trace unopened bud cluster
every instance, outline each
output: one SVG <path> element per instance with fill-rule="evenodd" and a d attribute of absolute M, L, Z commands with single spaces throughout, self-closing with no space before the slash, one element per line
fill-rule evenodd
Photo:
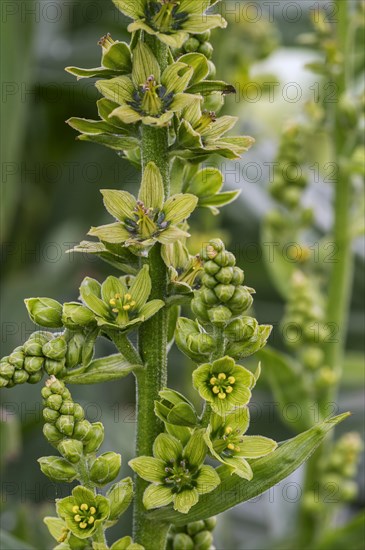
<path fill-rule="evenodd" d="M 206 520 L 195 521 L 183 527 L 172 526 L 169 535 L 167 543 L 167 550 L 215 550 L 215 546 L 213 544 L 213 536 L 212 531 L 214 530 L 217 521 L 215 517 L 213 517 Z"/>
<path fill-rule="evenodd" d="M 190 35 L 189 39 L 184 43 L 183 47 L 179 50 L 175 50 L 176 58 L 183 54 L 196 53 L 201 53 L 207 58 L 209 67 L 209 78 L 214 78 L 216 74 L 216 68 L 214 64 L 211 60 L 213 55 L 213 47 L 209 40 L 211 34 L 209 30 L 205 32 L 200 34 L 194 34 Z"/>

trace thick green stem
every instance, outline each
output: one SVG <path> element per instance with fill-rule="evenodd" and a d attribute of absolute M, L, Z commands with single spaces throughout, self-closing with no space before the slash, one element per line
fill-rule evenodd
<path fill-rule="evenodd" d="M 158 393 L 167 384 L 167 308 L 165 307 L 149 320 L 142 325 L 139 331 L 139 352 L 145 367 L 135 373 L 137 385 L 137 421 L 136 456 L 147 455 L 152 456 L 153 442 L 163 428 L 162 424 L 154 414 L 154 402 L 158 397 Z M 146 519 L 142 498 L 147 483 L 136 475 L 135 480 L 134 522 L 134 541 L 148 548 L 153 548 L 157 550 L 164 550 L 169 525 L 153 523 Z M 164 182 L 165 198 L 169 195 L 170 183 L 170 170 L 168 152 L 168 128 L 159 129 L 143 126 L 141 130 L 141 141 L 142 163 L 143 170 L 151 160 L 158 166 Z M 159 299 L 166 300 L 168 278 L 167 269 L 161 257 L 161 247 L 158 243 L 151 250 L 147 261 L 149 266 L 152 285 L 151 299 Z M 148 38 L 148 42 L 157 58 L 162 70 L 167 66 L 168 49 L 155 39 Z"/>
<path fill-rule="evenodd" d="M 106 333 L 110 336 L 110 337 L 118 350 L 124 357 L 128 361 L 133 364 L 142 366 L 142 360 L 138 352 L 133 345 L 126 335 L 122 333 L 114 331 L 110 331 Z"/>
<path fill-rule="evenodd" d="M 336 328 L 337 336 L 336 341 L 327 342 L 324 347 L 326 365 L 337 372 L 341 373 L 345 345 L 348 314 L 351 295 L 351 288 L 353 272 L 353 258 L 350 228 L 351 224 L 351 178 L 342 160 L 345 153 L 349 137 L 349 129 L 345 128 L 339 112 L 339 106 L 338 102 L 334 106 L 332 132 L 333 137 L 333 157 L 338 166 L 338 175 L 335 185 L 334 210 L 335 214 L 333 234 L 333 238 L 337 252 L 337 260 L 333 266 L 330 278 L 326 320 L 329 326 Z M 309 547 L 320 533 L 324 518 L 321 514 L 310 512 L 302 508 L 300 519 L 300 538 L 303 547 Z M 321 478 L 321 459 L 331 443 L 330 439 L 308 460 L 304 490 L 312 491 Z M 348 33 L 348 20 L 349 16 L 347 0 L 336 0 L 338 11 L 337 35 L 339 50 L 345 55 Z M 318 405 L 322 415 L 328 414 L 328 404 L 336 401 L 339 385 L 335 385 L 323 392 Z M 333 81 L 338 91 L 338 101 L 346 88 L 346 73 L 344 69 Z"/>

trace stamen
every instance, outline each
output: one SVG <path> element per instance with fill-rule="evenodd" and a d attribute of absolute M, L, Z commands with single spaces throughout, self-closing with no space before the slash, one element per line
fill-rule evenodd
<path fill-rule="evenodd" d="M 229 386 L 225 388 L 226 393 L 230 394 L 230 392 L 231 394 L 233 390 L 232 386 Z"/>
<path fill-rule="evenodd" d="M 95 514 L 96 512 L 96 508 L 92 506 L 91 508 L 90 506 L 90 512 L 91 514 Z"/>
<path fill-rule="evenodd" d="M 90 524 L 93 524 L 95 520 L 96 519 L 92 516 L 90 516 L 88 520 L 89 525 Z"/>
<path fill-rule="evenodd" d="M 222 400 L 226 398 L 226 394 L 222 392 L 218 394 L 219 399 L 223 399 Z"/>
<path fill-rule="evenodd" d="M 210 380 L 210 384 L 215 385 L 217 381 L 218 380 L 214 377 L 213 376 Z"/>
<path fill-rule="evenodd" d="M 80 515 L 78 514 L 74 516 L 74 520 L 77 522 L 81 522 L 82 519 Z"/>
<path fill-rule="evenodd" d="M 227 426 L 225 430 L 226 435 L 227 434 L 231 434 L 233 430 L 230 426 Z"/>
<path fill-rule="evenodd" d="M 88 506 L 86 503 L 82 503 L 84 504 L 81 504 L 80 509 L 83 511 L 87 511 L 89 507 Z"/>
<path fill-rule="evenodd" d="M 74 507 L 73 505 L 72 512 L 76 514 L 77 513 L 79 512 L 79 506 L 75 505 Z"/>
<path fill-rule="evenodd" d="M 80 528 L 85 529 L 87 527 L 87 523 L 85 522 L 83 522 L 79 524 Z"/>
<path fill-rule="evenodd" d="M 234 384 L 236 380 L 235 377 L 231 376 L 229 378 L 228 376 L 228 381 L 230 384 Z"/>
<path fill-rule="evenodd" d="M 227 445 L 227 448 L 230 450 L 234 450 L 235 448 L 234 444 L 230 443 Z"/>
<path fill-rule="evenodd" d="M 221 380 L 225 380 L 226 378 L 226 374 L 224 373 L 219 373 L 218 375 L 218 379 Z"/>
<path fill-rule="evenodd" d="M 213 393 L 218 394 L 220 393 L 220 388 L 218 386 L 214 386 L 212 389 Z"/>

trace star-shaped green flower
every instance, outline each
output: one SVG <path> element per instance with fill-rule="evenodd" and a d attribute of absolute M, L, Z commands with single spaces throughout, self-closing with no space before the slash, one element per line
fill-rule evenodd
<path fill-rule="evenodd" d="M 77 537 L 83 539 L 90 537 L 98 526 L 108 518 L 110 510 L 108 501 L 104 496 L 96 495 L 90 490 L 82 486 L 78 486 L 72 490 L 72 496 L 67 497 L 56 501 L 58 515 L 64 520 L 69 530 Z"/>
<path fill-rule="evenodd" d="M 217 14 L 211 15 L 205 14 L 206 10 L 219 0 L 159 0 L 155 1 L 147 0 L 112 0 L 118 9 L 131 18 L 136 20 L 128 26 L 129 32 L 134 32 L 138 30 L 142 30 L 151 35 L 155 36 L 164 43 L 173 48 L 180 48 L 189 36 L 189 33 L 198 34 L 217 27 L 225 28 L 228 24 L 223 17 Z"/>
<path fill-rule="evenodd" d="M 196 430 L 185 446 L 176 438 L 168 434 L 160 434 L 154 442 L 153 451 L 154 457 L 142 456 L 131 460 L 128 465 L 141 477 L 152 484 L 148 486 L 144 493 L 143 502 L 146 509 L 158 508 L 173 503 L 174 509 L 182 513 L 187 513 L 198 501 L 199 495 L 211 492 L 220 484 L 219 476 L 213 467 L 203 464 L 207 451 L 207 446 L 203 437 L 204 430 Z"/>
<path fill-rule="evenodd" d="M 202 262 L 199 255 L 194 256 L 190 255 L 187 248 L 182 240 L 179 240 L 169 244 L 163 245 L 161 253 L 162 257 L 168 269 L 170 278 L 171 287 L 172 293 L 185 294 L 190 293 L 196 284 L 196 280 L 203 271 Z"/>
<path fill-rule="evenodd" d="M 210 403 L 212 410 L 220 415 L 223 415 L 232 410 L 246 405 L 249 401 L 251 397 L 251 389 L 255 384 L 256 380 L 253 374 L 242 366 L 236 364 L 231 357 L 226 356 L 211 363 L 207 363 L 202 365 L 193 372 L 193 382 L 194 386 L 204 400 Z"/>
<path fill-rule="evenodd" d="M 195 159 L 198 157 L 202 160 L 212 154 L 215 153 L 230 159 L 237 159 L 244 153 L 248 151 L 255 141 L 252 137 L 246 136 L 226 136 L 225 134 L 235 126 L 239 118 L 232 116 L 228 116 L 217 117 L 213 111 L 202 111 L 201 106 L 201 101 L 199 98 L 193 100 L 191 104 L 184 109 L 182 114 L 181 121 L 178 132 L 178 147 L 172 152 L 178 157 L 186 159 Z"/>
<path fill-rule="evenodd" d="M 151 162 L 145 167 L 138 199 L 126 191 L 114 190 L 102 190 L 105 206 L 109 213 L 116 218 L 118 222 L 90 229 L 89 235 L 97 236 L 100 240 L 109 243 L 124 243 L 124 246 L 130 246 L 140 248 L 150 247 L 157 242 L 168 244 L 190 235 L 177 226 L 180 222 L 188 218 L 197 205 L 198 198 L 191 194 L 177 194 L 170 197 L 164 203 L 164 190 L 162 177 L 155 163 Z"/>
<path fill-rule="evenodd" d="M 194 68 L 183 62 L 175 62 L 170 65 L 161 73 L 159 63 L 149 47 L 144 42 L 139 42 L 133 51 L 133 65 L 131 77 L 127 76 L 120 76 L 107 80 L 98 80 L 95 85 L 105 98 L 119 105 L 111 112 L 110 117 L 118 119 L 124 124 L 134 124 L 140 122 L 152 126 L 165 126 L 170 124 L 175 112 L 181 111 L 195 99 L 201 100 L 199 96 L 184 92 L 194 74 Z"/>
<path fill-rule="evenodd" d="M 246 436 L 245 434 L 249 426 L 250 417 L 248 408 L 245 407 L 228 414 L 223 417 L 214 413 L 212 413 L 207 431 L 204 437 L 212 456 L 222 463 L 228 466 L 232 473 L 236 474 L 244 479 L 251 480 L 253 476 L 252 470 L 246 459 L 253 459 L 262 457 L 274 451 L 277 447 L 277 443 L 271 439 L 261 436 Z"/>
<path fill-rule="evenodd" d="M 82 283 L 80 289 L 80 295 L 83 302 L 90 310 L 94 312 L 96 320 L 99 326 L 124 331 L 130 330 L 140 323 L 143 322 L 151 317 L 164 306 L 163 300 L 155 300 L 147 301 L 151 291 L 151 280 L 148 272 L 149 268 L 146 264 L 134 279 L 129 287 L 130 276 L 118 278 L 110 276 L 106 279 L 102 285 L 94 279 L 87 277 Z"/>

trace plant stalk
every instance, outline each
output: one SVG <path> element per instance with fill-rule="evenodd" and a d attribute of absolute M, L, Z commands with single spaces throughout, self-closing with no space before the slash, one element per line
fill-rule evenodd
<path fill-rule="evenodd" d="M 139 333 L 139 353 L 145 368 L 135 372 L 137 389 L 136 401 L 137 413 L 137 428 L 135 456 L 152 455 L 153 442 L 163 428 L 161 421 L 154 415 L 154 402 L 159 396 L 159 392 L 167 383 L 167 345 L 168 311 L 165 306 L 155 315 L 141 326 Z M 135 493 L 133 526 L 134 540 L 145 547 L 160 550 L 165 548 L 166 538 L 169 526 L 168 524 L 152 522 L 146 519 L 143 503 L 143 493 L 148 484 L 139 477 L 135 475 Z M 160 170 L 163 179 L 165 194 L 165 199 L 169 196 L 170 188 L 170 169 L 168 151 L 168 129 L 143 126 L 141 132 L 142 169 L 152 160 Z M 151 250 L 147 259 L 152 285 L 151 299 L 159 299 L 166 300 L 168 278 L 167 269 L 161 256 L 161 244 L 156 244 Z M 162 70 L 168 65 L 168 48 L 154 38 L 148 37 L 148 43 L 156 57 Z"/>

